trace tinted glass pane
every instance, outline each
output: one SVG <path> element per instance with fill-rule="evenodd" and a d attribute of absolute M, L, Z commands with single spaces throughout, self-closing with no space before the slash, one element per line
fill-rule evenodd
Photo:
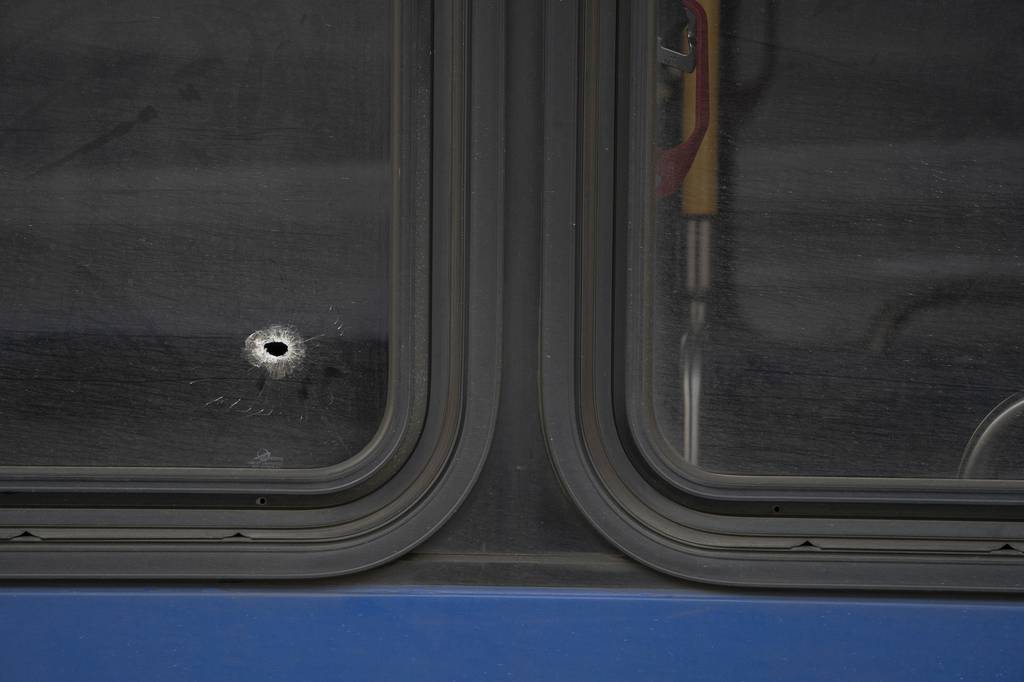
<path fill-rule="evenodd" d="M 656 198 L 650 324 L 653 371 L 647 387 L 657 428 L 674 459 L 712 472 L 759 475 L 1024 478 L 1024 410 L 1013 397 L 1024 388 L 1024 229 L 1024 5 L 1010 0 L 962 3 L 943 0 L 834 2 L 788 1 L 731 3 L 701 2 L 711 18 L 711 125 L 702 150 L 719 161 L 694 164 L 683 191 L 668 187 Z M 669 149 L 687 136 L 701 95 L 696 76 L 659 64 L 657 148 Z M 661 2 L 658 30 L 667 46 L 685 53 L 683 2 Z"/>
<path fill-rule="evenodd" d="M 392 19 L 388 3 L 311 0 L 180 2 L 176 0 L 48 1 L 2 3 L 0 18 L 0 465 L 84 465 L 314 467 L 338 463 L 363 448 L 380 423 L 386 397 L 389 299 L 389 234 L 392 226 L 391 109 Z"/>

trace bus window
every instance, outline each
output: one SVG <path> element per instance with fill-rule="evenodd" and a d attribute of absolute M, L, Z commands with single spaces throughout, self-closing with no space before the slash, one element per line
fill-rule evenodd
<path fill-rule="evenodd" d="M 0 266 L 0 503 L 0 574 L 9 577 L 257 578 L 320 577 L 368 569 L 402 555 L 432 534 L 465 498 L 486 456 L 496 410 L 501 318 L 501 89 L 497 79 L 503 35 L 499 12 L 473 12 L 462 1 L 219 0 L 192 4 L 168 0 L 60 2 L 12 3 L 0 10 Z"/>
<path fill-rule="evenodd" d="M 548 107 L 579 112 L 547 139 L 545 256 L 541 359 L 543 417 L 553 461 L 569 493 L 591 523 L 628 555 L 677 576 L 736 585 L 899 588 L 1018 589 L 1024 515 L 1019 479 L 1024 478 L 1024 374 L 1018 361 L 1024 320 L 1018 313 L 1024 294 L 1024 173 L 1021 13 L 1020 3 L 872 2 L 852 3 L 667 0 L 650 3 L 583 3 L 580 13 L 551 10 Z M 574 93 L 561 61 L 580 55 Z"/>
<path fill-rule="evenodd" d="M 631 343 L 645 351 L 632 369 L 656 447 L 672 465 L 692 471 L 761 476 L 916 478 L 1024 478 L 1021 432 L 1013 408 L 1024 385 L 1024 368 L 1018 360 L 1024 335 L 1024 231 L 1024 80 L 1021 12 L 1017 3 L 894 2 L 883 0 L 855 3 L 743 2 L 723 24 L 721 3 L 662 0 L 658 20 L 657 90 L 649 96 L 657 119 L 650 141 L 656 166 L 649 229 L 640 236 L 646 262 L 630 283 L 646 303 Z M 695 49 L 708 51 L 698 68 L 671 60 Z"/>
<path fill-rule="evenodd" d="M 370 2 L 220 2 L 191 4 L 148 0 L 127 2 L 32 2 L 7 7 L 0 25 L 0 202 L 0 285 L 6 293 L 0 306 L 0 466 L 315 468 L 340 464 L 365 449 L 381 426 L 388 398 L 393 299 L 392 246 L 397 229 L 394 94 L 395 5 Z"/>

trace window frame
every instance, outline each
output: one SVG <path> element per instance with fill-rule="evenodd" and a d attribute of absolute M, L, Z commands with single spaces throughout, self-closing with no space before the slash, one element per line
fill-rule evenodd
<path fill-rule="evenodd" d="M 1024 561 L 1024 495 L 1009 482 L 974 482 L 952 491 L 945 482 L 895 478 L 866 487 L 862 479 L 835 479 L 816 489 L 796 489 L 784 477 L 676 476 L 635 433 L 645 425 L 637 417 L 636 392 L 624 388 L 626 371 L 640 360 L 636 343 L 622 352 L 625 330 L 635 328 L 639 300 L 621 284 L 624 272 L 642 265 L 632 239 L 623 244 L 624 230 L 645 230 L 647 194 L 652 172 L 648 150 L 630 145 L 638 129 L 649 134 L 653 113 L 634 92 L 650 89 L 649 70 L 621 69 L 623 54 L 635 66 L 653 58 L 653 41 L 647 41 L 654 9 L 648 3 L 630 4 L 604 0 L 578 0 L 547 9 L 545 224 L 541 354 L 542 407 L 552 460 L 570 495 L 595 527 L 629 555 L 653 567 L 678 576 L 731 585 L 909 589 L 1022 590 Z"/>
<path fill-rule="evenodd" d="M 467 495 L 484 462 L 495 419 L 499 371 L 501 319 L 502 133 L 503 81 L 487 77 L 503 70 L 504 28 L 499 0 L 471 3 L 467 0 L 437 0 L 421 4 L 422 11 L 401 15 L 429 37 L 427 68 L 408 71 L 402 104 L 426 101 L 430 114 L 403 107 L 404 115 L 419 128 L 420 139 L 403 139 L 399 149 L 402 167 L 423 167 L 402 186 L 403 217 L 430 222 L 420 245 L 403 240 L 398 268 L 410 276 L 415 252 L 431 255 L 423 293 L 408 298 L 393 314 L 423 332 L 423 343 L 412 343 L 406 330 L 390 345 L 405 348 L 392 365 L 409 385 L 423 383 L 423 397 L 405 396 L 410 405 L 400 433 L 374 462 L 360 455 L 363 470 L 328 477 L 320 470 L 257 472 L 267 480 L 248 480 L 235 469 L 198 472 L 205 484 L 156 475 L 151 480 L 111 481 L 76 479 L 74 471 L 42 491 L 26 480 L 3 485 L 0 506 L 0 578 L 273 578 L 339 575 L 387 562 L 423 541 L 451 515 Z M 404 66 L 422 53 L 398 47 Z M 428 157 L 417 156 L 426 135 Z"/>

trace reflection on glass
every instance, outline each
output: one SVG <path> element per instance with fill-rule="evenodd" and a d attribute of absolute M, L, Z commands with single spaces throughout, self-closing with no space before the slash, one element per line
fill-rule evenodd
<path fill-rule="evenodd" d="M 7 3 L 0 11 L 0 289 L 0 465 L 315 467 L 336 464 L 364 447 L 380 423 L 386 400 L 391 202 L 391 11 L 387 3 L 308 0 L 221 0 L 199 3 L 155 0 L 60 2 Z"/>
<path fill-rule="evenodd" d="M 711 472 L 752 475 L 1024 478 L 1024 442 L 1004 431 L 993 463 L 964 466 L 965 449 L 992 410 L 1024 388 L 1024 365 L 1020 361 L 1024 331 L 1024 70 L 1024 4 L 1007 1 L 963 5 L 951 2 L 722 2 L 697 0 L 710 18 L 711 126 L 695 165 L 673 187 L 652 190 L 656 218 L 649 267 L 654 268 L 649 326 L 653 371 L 649 384 L 656 429 L 675 459 Z M 696 77 L 659 59 L 656 101 L 659 158 L 692 131 L 700 95 Z M 663 0 L 657 29 L 664 47 L 685 52 L 688 2 Z"/>

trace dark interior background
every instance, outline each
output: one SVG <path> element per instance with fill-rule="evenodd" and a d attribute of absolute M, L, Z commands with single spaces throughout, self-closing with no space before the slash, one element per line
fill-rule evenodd
<path fill-rule="evenodd" d="M 391 3 L 324 0 L 223 0 L 183 3 L 176 0 L 35 0 L 0 3 L 0 409 L 0 465 L 266 466 L 315 467 L 338 463 L 363 448 L 378 427 L 386 400 L 392 174 L 390 163 L 392 27 Z M 242 356 L 248 335 L 270 325 L 291 325 L 307 343 L 306 359 L 288 378 L 270 381 Z"/>
<path fill-rule="evenodd" d="M 722 39 L 720 211 L 713 234 L 712 283 L 703 368 L 700 467 L 720 473 L 809 476 L 957 477 L 965 446 L 988 413 L 1024 387 L 1024 366 L 1020 361 L 1024 328 L 1024 142 L 1020 123 L 1024 115 L 1024 6 L 1017 2 L 882 1 L 855 2 L 745 0 L 726 4 Z M 679 342 L 688 318 L 685 229 L 677 197 L 659 202 L 654 387 L 659 425 L 673 443 L 682 443 Z M 980 468 L 985 477 L 1024 478 L 1024 430 L 1019 419 L 992 443 Z M 679 140 L 679 97 L 670 97 L 659 111 L 662 147 Z M 661 2 L 662 25 L 678 20 L 681 2 Z"/>

